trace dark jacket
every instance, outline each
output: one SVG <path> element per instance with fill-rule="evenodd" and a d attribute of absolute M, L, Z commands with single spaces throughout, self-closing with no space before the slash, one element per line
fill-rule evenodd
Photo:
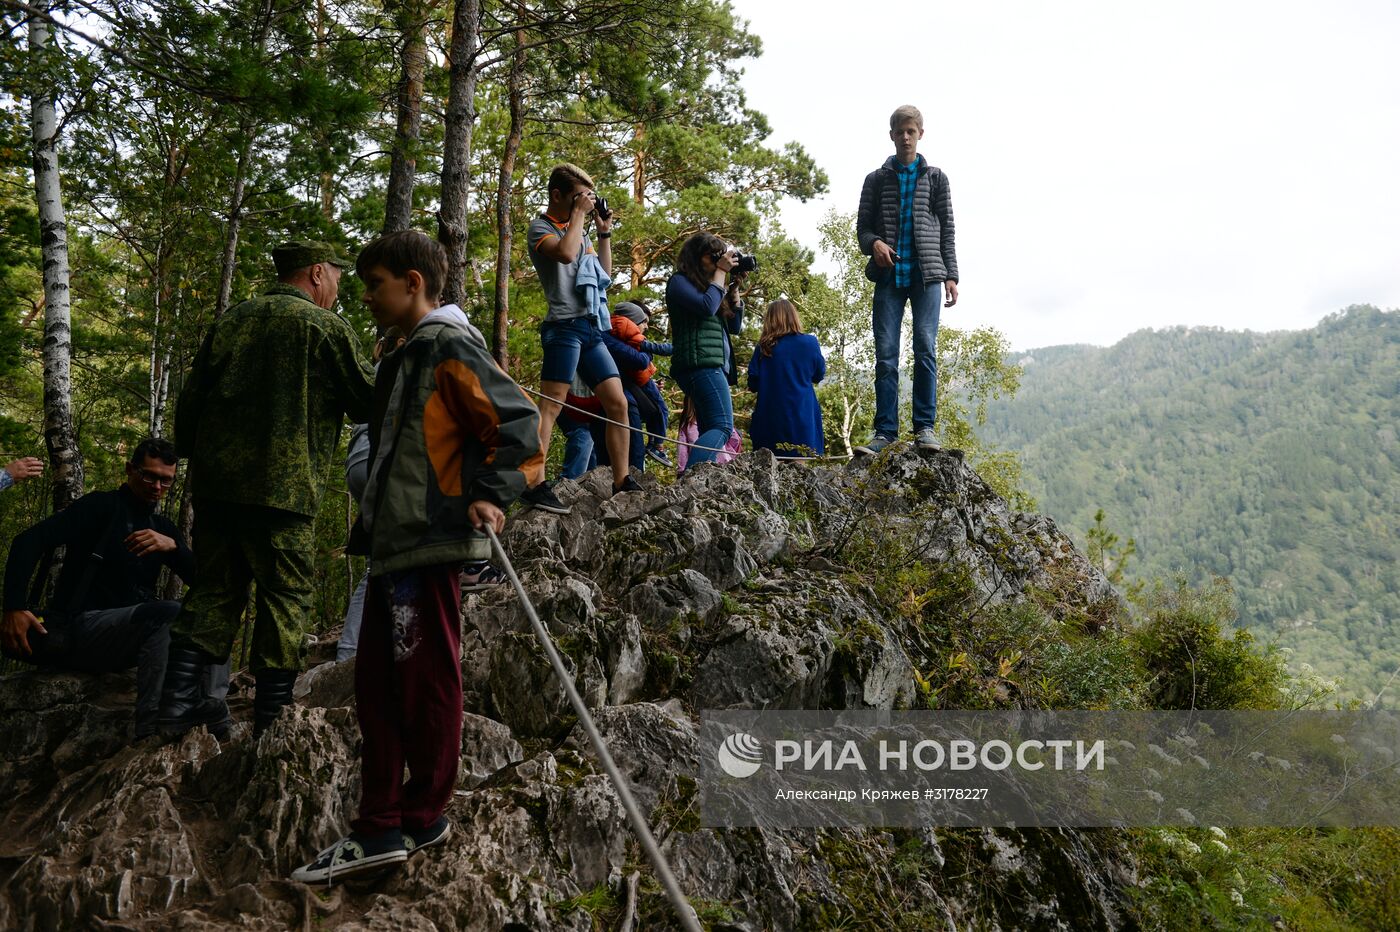
<path fill-rule="evenodd" d="M 602 339 L 620 372 L 636 375 L 646 373 L 646 379 L 624 379 L 624 385 L 640 385 L 646 383 L 656 368 L 648 354 L 635 348 L 624 339 L 618 336 L 616 328 L 603 334 Z M 617 320 L 626 318 L 613 318 Z"/>
<path fill-rule="evenodd" d="M 345 319 L 311 302 L 304 291 L 279 283 L 262 296 L 236 305 L 215 323 L 196 357 L 177 401 L 174 437 L 181 456 L 188 456 L 196 500 L 278 508 L 307 516 L 316 516 L 328 469 L 337 452 L 339 429 L 346 413 L 354 424 L 369 419 L 374 375 L 361 356 L 357 338 Z"/>
<path fill-rule="evenodd" d="M 913 237 L 916 266 L 925 285 L 935 282 L 959 280 L 955 246 L 955 230 L 948 179 L 942 170 L 925 162 L 916 182 Z M 857 234 L 860 252 L 872 257 L 875 239 L 883 240 L 893 249 L 898 239 L 899 209 L 899 183 L 895 168 L 896 158 L 892 156 L 881 167 L 867 176 L 863 185 L 857 217 Z M 871 258 L 866 267 L 866 278 L 878 283 L 893 275 L 893 269 L 880 269 Z"/>
<path fill-rule="evenodd" d="M 407 568 L 490 557 L 490 541 L 471 526 L 466 514 L 472 501 L 487 500 L 503 508 L 544 478 L 536 406 L 487 353 L 481 338 L 466 326 L 439 319 L 420 322 L 406 343 L 380 365 L 376 395 L 388 388 L 388 398 L 376 405 L 384 414 L 370 422 L 372 462 L 361 518 L 368 533 L 372 572 L 376 575 Z"/>
<path fill-rule="evenodd" d="M 54 588 L 53 603 L 45 608 L 74 613 L 124 607 L 154 600 L 161 566 L 167 566 L 186 583 L 193 579 L 194 558 L 177 527 L 152 507 L 136 498 L 124 485 L 118 490 L 90 492 L 63 509 L 24 531 L 13 540 L 5 570 L 3 605 L 5 611 L 41 608 L 28 604 L 30 583 L 41 560 L 60 545 L 67 548 L 62 570 Z M 133 532 L 149 528 L 176 541 L 176 551 L 133 557 L 123 542 Z M 99 554 L 87 590 L 81 594 L 77 591 L 90 565 L 94 564 L 93 553 Z"/>

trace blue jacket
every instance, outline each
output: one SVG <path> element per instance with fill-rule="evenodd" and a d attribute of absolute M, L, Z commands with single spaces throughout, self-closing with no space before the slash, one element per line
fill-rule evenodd
<path fill-rule="evenodd" d="M 612 331 L 603 333 L 603 342 L 617 365 L 620 371 L 633 372 L 647 369 L 651 364 L 652 360 L 648 354 L 634 348 L 625 341 L 615 336 Z M 623 379 L 624 385 L 628 384 L 629 380 Z"/>
<path fill-rule="evenodd" d="M 768 448 L 779 456 L 800 456 L 825 453 L 822 416 L 813 386 L 825 377 L 826 366 L 817 339 L 810 334 L 791 334 L 778 340 L 769 357 L 756 347 L 749 367 L 748 386 L 758 395 L 751 421 L 750 432 L 753 449 Z"/>
<path fill-rule="evenodd" d="M 583 293 L 585 304 L 589 309 L 597 326 L 601 331 L 606 332 L 611 329 L 611 316 L 608 308 L 606 293 L 611 280 L 595 253 L 585 252 L 580 261 L 576 284 L 577 289 Z"/>

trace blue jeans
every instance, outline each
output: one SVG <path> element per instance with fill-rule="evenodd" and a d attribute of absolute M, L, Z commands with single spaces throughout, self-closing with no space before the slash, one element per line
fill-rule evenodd
<path fill-rule="evenodd" d="M 342 631 L 337 644 L 336 662 L 340 662 L 356 656 L 360 630 L 363 618 L 365 598 L 370 577 L 368 561 L 367 560 L 365 571 L 352 594 L 346 609 Z"/>
<path fill-rule="evenodd" d="M 689 454 L 688 465 L 714 461 L 729 439 L 733 428 L 732 398 L 729 384 L 722 367 L 707 367 L 694 369 L 673 369 L 671 375 L 674 380 L 691 399 L 694 405 L 699 433 L 696 444 L 714 449 L 709 450 L 695 449 Z"/>
<path fill-rule="evenodd" d="M 566 443 L 563 463 L 560 475 L 566 479 L 576 479 L 597 465 L 594 440 L 590 428 L 591 419 L 577 418 L 567 409 L 560 413 L 557 423 L 566 436 Z"/>
<path fill-rule="evenodd" d="M 619 377 L 618 370 L 602 339 L 602 335 L 591 316 L 564 321 L 544 322 L 540 328 L 542 351 L 541 381 L 571 383 L 577 373 L 591 389 L 609 378 Z"/>
<path fill-rule="evenodd" d="M 629 391 L 634 399 L 643 397 L 638 406 L 642 421 L 650 435 L 646 440 L 647 447 L 660 447 L 662 440 L 666 437 L 669 426 L 669 410 L 655 378 L 643 385 L 630 387 Z"/>
<path fill-rule="evenodd" d="M 935 282 L 926 286 L 917 282 L 905 288 L 894 287 L 891 275 L 888 282 L 875 284 L 873 305 L 873 326 L 876 354 L 876 409 L 873 429 L 877 436 L 896 439 L 899 432 L 899 360 L 902 324 L 906 302 L 912 306 L 914 367 L 913 382 L 913 426 L 915 431 L 934 427 L 936 410 L 936 340 L 942 297 L 942 282 Z"/>
<path fill-rule="evenodd" d="M 629 435 L 628 458 L 629 469 L 645 472 L 645 435 L 642 430 L 643 422 L 632 392 L 635 389 L 624 386 L 624 395 L 628 401 L 627 416 L 630 427 Z M 607 449 L 606 436 L 607 426 L 602 420 L 592 420 L 590 426 L 597 465 L 611 467 L 611 457 Z"/>

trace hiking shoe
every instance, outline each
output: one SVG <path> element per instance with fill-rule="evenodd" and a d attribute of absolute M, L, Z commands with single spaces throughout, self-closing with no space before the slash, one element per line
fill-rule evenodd
<path fill-rule="evenodd" d="M 409 854 L 403 834 L 397 829 L 372 838 L 353 833 L 320 852 L 313 861 L 294 871 L 291 880 L 307 883 L 332 883 L 339 880 L 406 861 Z"/>
<path fill-rule="evenodd" d="M 896 441 L 892 438 L 877 435 L 869 443 L 855 447 L 854 452 L 858 454 L 873 456 L 877 455 L 886 448 Z"/>
<path fill-rule="evenodd" d="M 648 447 L 645 454 L 654 461 L 663 466 L 669 468 L 674 468 L 674 464 L 664 451 L 659 445 L 655 447 Z"/>
<path fill-rule="evenodd" d="M 413 855 L 423 848 L 441 844 L 445 842 L 451 833 L 451 824 L 445 816 L 441 816 L 428 826 L 416 830 L 405 825 L 402 830 L 403 844 L 409 855 Z"/>
<path fill-rule="evenodd" d="M 508 577 L 488 561 L 479 561 L 464 564 L 460 579 L 463 592 L 469 592 L 485 590 L 505 583 Z"/>
<path fill-rule="evenodd" d="M 641 487 L 629 474 L 619 486 L 615 486 L 613 490 L 613 495 L 629 492 L 636 492 L 643 491 Z"/>
<path fill-rule="evenodd" d="M 548 482 L 542 482 L 532 488 L 528 489 L 522 494 L 521 499 L 531 507 L 548 512 L 561 515 L 571 514 L 571 506 L 565 505 L 557 498 Z"/>
<path fill-rule="evenodd" d="M 940 449 L 937 442 L 935 431 L 931 428 L 923 428 L 916 432 L 915 442 L 917 449 L 921 452 L 935 452 Z"/>

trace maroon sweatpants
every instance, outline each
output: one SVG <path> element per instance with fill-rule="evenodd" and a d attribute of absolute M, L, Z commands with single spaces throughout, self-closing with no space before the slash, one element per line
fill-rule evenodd
<path fill-rule="evenodd" d="M 371 577 L 366 596 L 355 670 L 357 713 L 362 735 L 362 801 L 352 829 L 363 834 L 378 834 L 401 826 L 426 827 L 444 813 L 452 797 L 459 766 L 463 704 L 460 659 L 460 606 L 459 567 L 454 564 L 429 566 Z M 411 779 L 402 781 L 405 763 Z"/>

